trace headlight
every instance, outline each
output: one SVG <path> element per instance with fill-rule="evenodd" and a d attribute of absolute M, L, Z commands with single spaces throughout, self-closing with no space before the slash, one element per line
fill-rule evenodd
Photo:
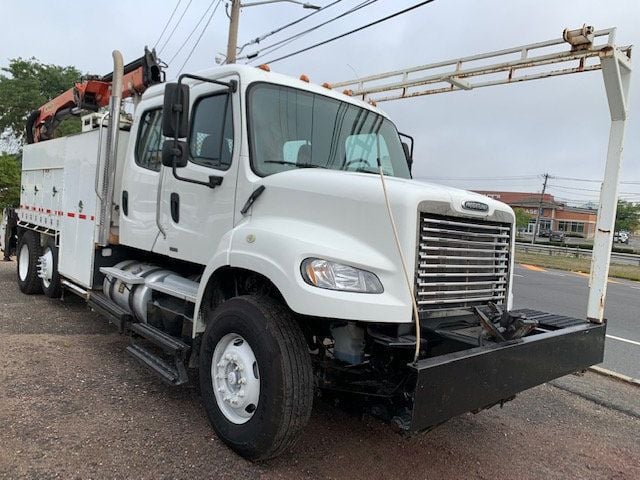
<path fill-rule="evenodd" d="M 383 289 L 382 284 L 375 274 L 349 266 L 325 260 L 314 258 L 306 258 L 301 265 L 301 272 L 304 279 L 310 285 L 326 289 L 351 292 L 368 293 L 382 293 Z"/>

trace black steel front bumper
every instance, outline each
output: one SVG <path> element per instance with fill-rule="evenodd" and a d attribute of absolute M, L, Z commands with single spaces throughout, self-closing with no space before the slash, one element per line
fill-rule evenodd
<path fill-rule="evenodd" d="M 541 328 L 538 333 L 516 340 L 482 346 L 422 360 L 408 366 L 411 372 L 407 392 L 412 398 L 411 419 L 402 426 L 404 430 L 415 432 L 434 426 L 462 413 L 483 409 L 510 399 L 516 394 L 559 377 L 585 369 L 603 360 L 606 325 L 590 323 L 582 320 L 528 310 L 520 312 L 539 321 Z"/>

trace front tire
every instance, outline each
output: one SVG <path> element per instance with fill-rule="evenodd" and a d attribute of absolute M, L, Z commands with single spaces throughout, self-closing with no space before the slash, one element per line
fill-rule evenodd
<path fill-rule="evenodd" d="M 42 285 L 41 280 L 38 276 L 37 268 L 38 260 L 41 255 L 42 250 L 40 244 L 39 234 L 30 230 L 26 230 L 21 236 L 18 244 L 17 253 L 17 278 L 20 290 L 26 294 L 36 294 L 42 292 Z"/>
<path fill-rule="evenodd" d="M 228 300 L 211 312 L 201 346 L 199 372 L 203 402 L 210 422 L 221 440 L 243 457 L 253 460 L 264 460 L 278 455 L 293 445 L 310 417 L 313 399 L 313 375 L 307 343 L 299 326 L 287 308 L 269 297 L 243 296 Z"/>

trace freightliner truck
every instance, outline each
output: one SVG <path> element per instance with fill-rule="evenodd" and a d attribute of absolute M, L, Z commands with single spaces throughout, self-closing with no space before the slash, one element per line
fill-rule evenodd
<path fill-rule="evenodd" d="M 606 325 L 533 310 L 513 311 L 514 213 L 509 206 L 482 195 L 411 179 L 413 139 L 398 132 L 391 119 L 374 105 L 321 85 L 271 72 L 268 67 L 221 66 L 165 84 L 154 51 L 124 67 L 119 53 L 114 51 L 114 73 L 76 84 L 70 91 L 30 115 L 22 162 L 22 195 L 18 213 L 17 280 L 22 292 L 56 298 L 73 291 L 132 338 L 127 352 L 171 386 L 198 381 L 205 410 L 217 435 L 236 452 L 250 459 L 272 458 L 291 446 L 308 422 L 315 394 L 376 416 L 407 433 L 425 431 L 457 415 L 505 403 L 519 392 L 602 361 Z M 55 139 L 55 125 L 67 115 L 89 110 L 80 134 Z M 122 97 L 134 97 L 134 112 L 122 113 Z"/>

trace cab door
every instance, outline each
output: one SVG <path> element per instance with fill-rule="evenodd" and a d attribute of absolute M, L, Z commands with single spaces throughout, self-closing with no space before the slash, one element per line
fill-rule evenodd
<path fill-rule="evenodd" d="M 131 135 L 133 139 L 128 149 L 123 175 L 121 196 L 119 200 L 120 208 L 120 243 L 126 245 L 144 250 L 151 251 L 160 233 L 158 226 L 158 191 L 161 175 L 161 152 L 163 139 L 161 130 L 162 118 L 161 97 L 154 102 L 140 107 L 134 122 L 134 127 Z"/>
<path fill-rule="evenodd" d="M 240 111 L 239 94 L 230 92 L 225 86 L 203 83 L 191 87 L 190 129 L 188 139 L 188 161 L 186 167 L 177 169 L 178 177 L 207 183 L 212 176 L 215 181 L 212 187 L 175 178 L 170 167 L 163 167 L 163 182 L 161 194 L 161 224 L 165 234 L 159 237 L 153 251 L 195 263 L 206 264 L 215 252 L 224 234 L 233 228 L 234 220 L 235 192 L 240 150 Z M 223 82 L 232 78 L 222 78 Z"/>

